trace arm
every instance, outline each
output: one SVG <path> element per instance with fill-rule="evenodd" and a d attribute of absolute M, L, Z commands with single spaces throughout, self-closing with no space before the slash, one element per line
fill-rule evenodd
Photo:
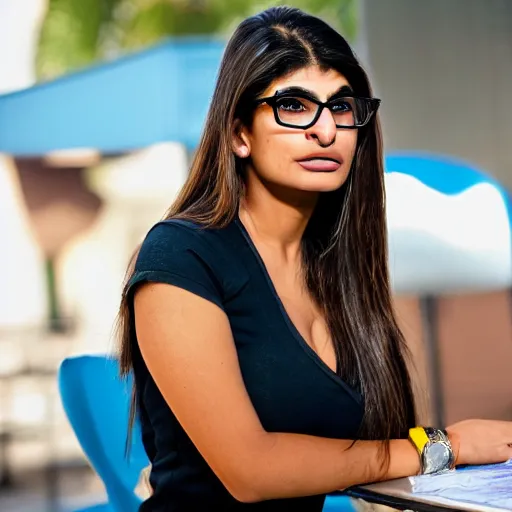
<path fill-rule="evenodd" d="M 352 440 L 337 440 L 304 435 L 265 432 L 253 407 L 244 385 L 228 320 L 224 312 L 214 304 L 178 287 L 159 283 L 148 283 L 139 287 L 135 294 L 135 317 L 137 336 L 143 357 L 160 391 L 196 447 L 231 494 L 240 501 L 247 502 L 326 493 L 354 485 L 417 474 L 419 470 L 419 459 L 415 449 L 408 440 L 391 440 L 391 459 L 388 471 L 383 472 L 379 458 L 379 442 L 360 441 L 350 448 Z"/>

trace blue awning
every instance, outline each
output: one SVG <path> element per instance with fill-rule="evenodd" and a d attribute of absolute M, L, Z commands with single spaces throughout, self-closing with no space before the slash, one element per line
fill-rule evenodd
<path fill-rule="evenodd" d="M 0 96 L 0 152 L 21 156 L 35 156 L 62 149 L 83 148 L 94 148 L 103 153 L 117 153 L 147 146 L 156 142 L 171 141 L 181 142 L 191 149 L 196 146 L 203 126 L 225 43 L 214 40 L 182 39 L 171 40 L 142 52 L 131 55 L 22 90 Z"/>

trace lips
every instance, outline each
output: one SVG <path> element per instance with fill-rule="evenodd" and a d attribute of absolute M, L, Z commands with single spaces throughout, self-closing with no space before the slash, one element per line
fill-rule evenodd
<path fill-rule="evenodd" d="M 308 159 L 299 160 L 297 163 L 305 169 L 309 171 L 318 172 L 333 172 L 339 169 L 341 162 L 337 160 L 332 158 L 313 157 Z"/>

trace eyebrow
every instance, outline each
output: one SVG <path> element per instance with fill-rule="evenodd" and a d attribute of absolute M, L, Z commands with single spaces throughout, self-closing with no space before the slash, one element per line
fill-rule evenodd
<path fill-rule="evenodd" d="M 282 89 L 276 91 L 275 95 L 280 95 L 284 93 L 295 93 L 306 94 L 319 101 L 320 100 L 317 94 L 312 91 L 302 87 L 298 86 L 292 86 Z M 328 96 L 327 101 L 328 102 L 332 99 L 344 95 L 353 95 L 353 89 L 348 85 L 343 85 L 335 92 Z"/>

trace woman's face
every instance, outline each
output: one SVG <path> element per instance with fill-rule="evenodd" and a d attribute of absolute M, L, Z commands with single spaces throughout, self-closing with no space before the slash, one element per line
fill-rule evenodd
<path fill-rule="evenodd" d="M 286 127 L 277 123 L 271 106 L 263 102 L 255 108 L 251 128 L 243 127 L 237 142 L 236 153 L 243 158 L 247 158 L 247 171 L 254 174 L 260 181 L 288 189 L 313 192 L 324 192 L 336 190 L 343 185 L 349 173 L 357 144 L 357 129 L 338 128 L 330 110 L 325 107 L 314 125 L 306 129 Z M 275 80 L 260 97 L 272 97 L 276 92 L 298 87 L 324 103 L 342 92 L 346 92 L 350 86 L 346 78 L 335 70 L 322 71 L 318 66 L 311 66 L 299 70 L 285 77 Z M 281 119 L 295 119 L 300 116 L 298 103 L 289 102 L 281 106 Z"/>

